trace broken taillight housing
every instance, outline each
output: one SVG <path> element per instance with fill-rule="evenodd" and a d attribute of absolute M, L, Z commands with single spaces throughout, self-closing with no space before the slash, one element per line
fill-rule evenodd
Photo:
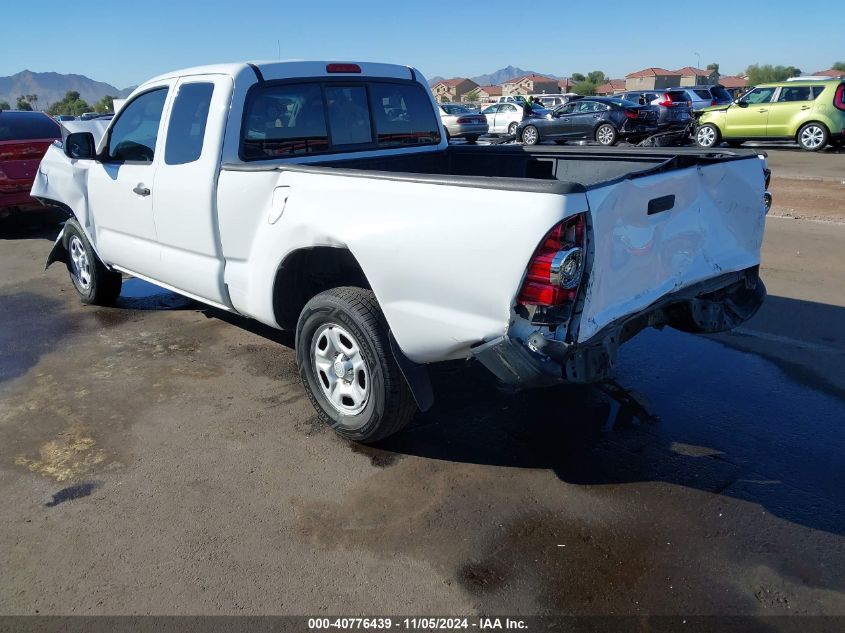
<path fill-rule="evenodd" d="M 575 300 L 583 271 L 586 226 L 584 214 L 578 214 L 556 225 L 545 237 L 530 260 L 526 276 L 516 302 L 524 306 L 537 306 L 544 307 L 561 306 L 571 303 Z"/>

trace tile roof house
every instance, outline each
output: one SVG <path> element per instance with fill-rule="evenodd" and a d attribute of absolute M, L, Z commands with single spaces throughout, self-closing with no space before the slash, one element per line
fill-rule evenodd
<path fill-rule="evenodd" d="M 469 79 L 460 77 L 441 80 L 434 84 L 431 88 L 436 100 L 441 103 L 454 102 L 460 102 L 465 94 L 477 88 L 478 84 Z"/>
<path fill-rule="evenodd" d="M 564 79 L 560 79 L 557 83 L 560 93 L 565 93 L 569 92 L 571 88 L 573 83 L 569 77 Z"/>
<path fill-rule="evenodd" d="M 596 95 L 601 96 L 605 96 L 617 94 L 624 92 L 626 89 L 626 79 L 612 79 L 596 88 Z"/>
<path fill-rule="evenodd" d="M 482 102 L 486 102 L 497 99 L 498 97 L 502 95 L 502 87 L 497 85 L 487 85 L 485 86 L 480 86 L 477 90 L 479 98 Z"/>
<path fill-rule="evenodd" d="M 657 67 L 651 67 L 626 75 L 625 80 L 625 86 L 626 90 L 648 90 L 675 87 L 679 85 L 681 76 L 677 72 Z"/>
<path fill-rule="evenodd" d="M 831 69 L 814 72 L 813 76 L 827 77 L 836 78 L 840 78 L 845 77 L 845 71 L 833 69 Z"/>
<path fill-rule="evenodd" d="M 710 85 L 716 84 L 719 78 L 717 70 L 701 69 L 688 66 L 674 71 L 680 78 L 679 86 Z"/>
<path fill-rule="evenodd" d="M 721 76 L 718 83 L 727 89 L 741 89 L 747 87 L 748 83 L 747 77 L 735 76 Z"/>
<path fill-rule="evenodd" d="M 503 82 L 502 86 L 504 95 L 543 94 L 558 94 L 559 89 L 557 80 L 540 75 L 532 74 L 528 74 Z"/>

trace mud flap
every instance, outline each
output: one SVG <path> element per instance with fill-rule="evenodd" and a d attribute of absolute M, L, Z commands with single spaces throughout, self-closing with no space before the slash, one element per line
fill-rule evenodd
<path fill-rule="evenodd" d="M 524 344 L 519 341 L 506 336 L 502 336 L 472 348 L 473 357 L 483 364 L 500 381 L 506 384 L 518 386 L 538 386 L 555 384 L 559 383 L 562 373 L 562 369 L 560 365 L 547 356 L 533 352 Z"/>
<path fill-rule="evenodd" d="M 58 236 L 47 258 L 45 266 L 45 270 L 49 268 L 54 263 L 58 261 L 67 264 L 68 260 L 68 254 L 63 240 L 64 234 L 64 226 Z"/>
<path fill-rule="evenodd" d="M 417 364 L 407 358 L 398 345 L 391 331 L 389 337 L 391 351 L 411 391 L 415 401 L 420 411 L 424 412 L 430 409 L 434 401 L 433 390 L 427 368 L 423 365 Z"/>

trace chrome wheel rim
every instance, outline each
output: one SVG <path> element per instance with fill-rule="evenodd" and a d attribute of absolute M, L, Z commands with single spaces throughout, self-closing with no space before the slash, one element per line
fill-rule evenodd
<path fill-rule="evenodd" d="M 515 134 L 517 126 L 517 123 L 514 122 L 509 125 L 508 129 L 508 133 L 511 134 Z"/>
<path fill-rule="evenodd" d="M 697 140 L 700 146 L 709 147 L 714 144 L 715 140 L 715 129 L 706 126 L 699 129 L 697 136 Z"/>
<path fill-rule="evenodd" d="M 607 126 L 602 126 L 598 131 L 597 137 L 599 142 L 602 144 L 607 145 L 611 143 L 613 139 L 613 130 Z"/>
<path fill-rule="evenodd" d="M 75 235 L 71 237 L 69 244 L 69 251 L 72 270 L 73 274 L 81 288 L 85 290 L 90 289 L 92 278 L 90 261 L 81 239 Z"/>
<path fill-rule="evenodd" d="M 525 144 L 532 145 L 536 143 L 538 139 L 538 135 L 537 130 L 532 127 L 527 127 L 523 132 L 523 141 Z"/>
<path fill-rule="evenodd" d="M 818 126 L 809 126 L 803 130 L 801 134 L 801 144 L 808 148 L 815 149 L 819 147 L 823 141 L 824 137 L 824 131 Z"/>
<path fill-rule="evenodd" d="M 368 403 L 371 391 L 371 373 L 358 342 L 345 328 L 333 323 L 321 325 L 312 338 L 311 352 L 314 374 L 326 399 L 335 410 L 347 416 L 353 416 L 361 412 Z M 361 425 L 351 422 L 342 426 L 352 429 Z"/>

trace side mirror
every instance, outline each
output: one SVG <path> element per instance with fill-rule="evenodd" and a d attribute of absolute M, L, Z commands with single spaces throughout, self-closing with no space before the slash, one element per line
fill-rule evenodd
<path fill-rule="evenodd" d="M 64 142 L 64 152 L 69 158 L 76 159 L 96 159 L 96 154 L 95 141 L 92 133 L 88 132 L 76 132 L 68 135 Z"/>

